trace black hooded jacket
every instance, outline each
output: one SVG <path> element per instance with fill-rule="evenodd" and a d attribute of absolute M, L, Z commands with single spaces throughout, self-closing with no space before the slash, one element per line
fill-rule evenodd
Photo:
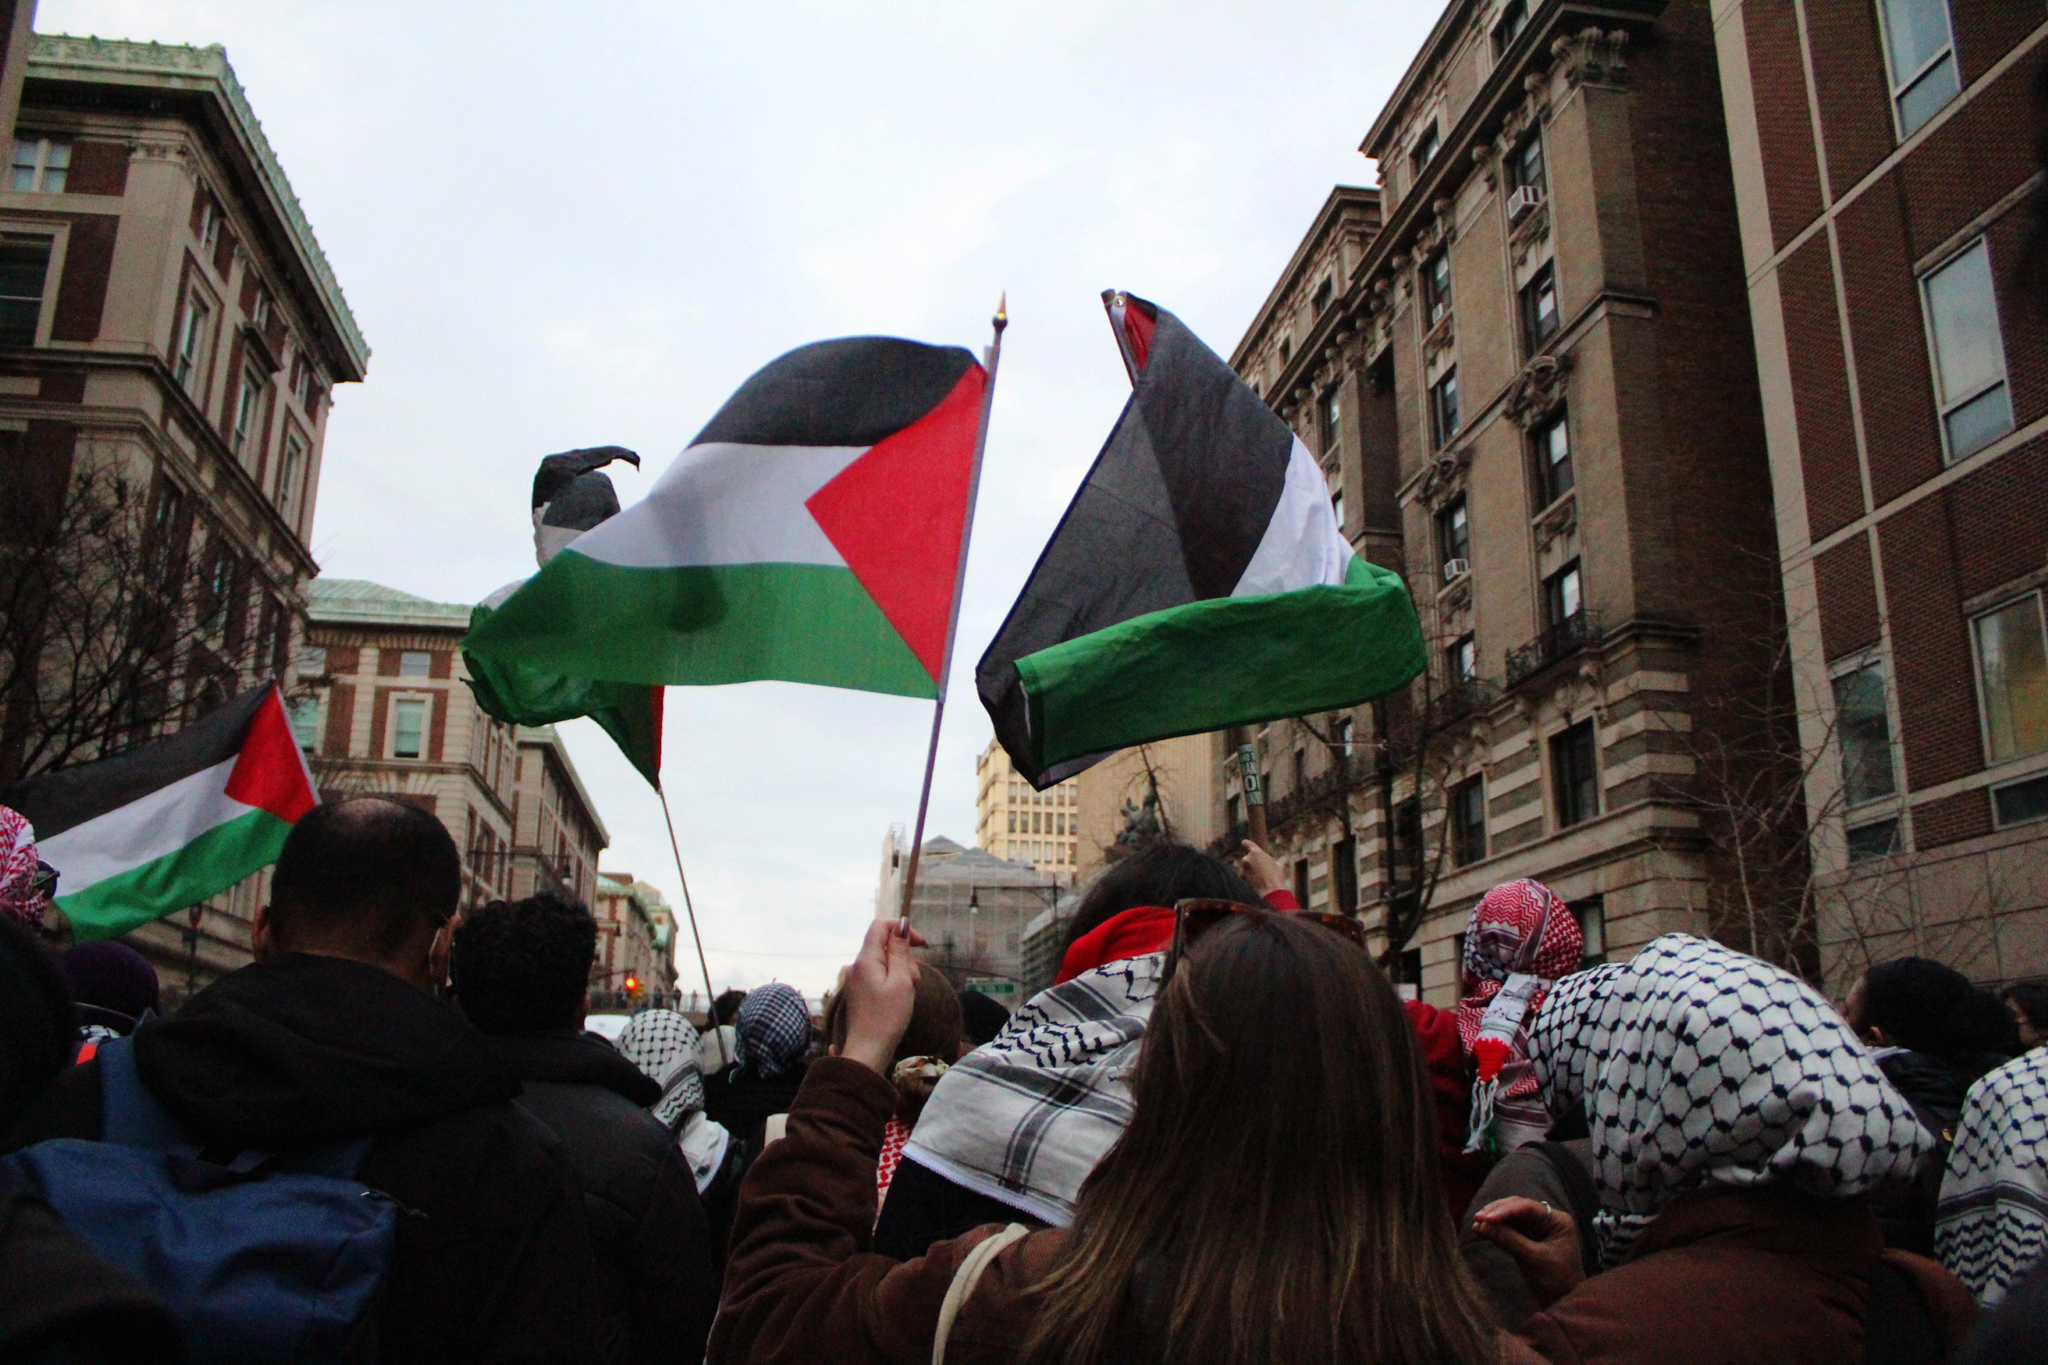
<path fill-rule="evenodd" d="M 597 1362 L 600 1340 L 596 1278 L 575 1175 L 553 1133 L 510 1101 L 520 1088 L 484 1039 L 453 1009 L 381 968 L 333 957 L 288 953 L 233 972 L 195 996 L 173 1020 L 137 1031 L 135 1061 L 144 1084 L 197 1140 L 224 1151 L 284 1151 L 376 1134 L 357 1178 L 419 1215 L 404 1217 L 379 1319 L 380 1362 Z M 18 1131 L 17 1141 L 101 1135 L 99 1064 L 91 1062 L 68 1071 Z"/>
<path fill-rule="evenodd" d="M 705 1218 L 694 1181 L 673 1136 L 644 1108 L 660 1098 L 661 1087 L 598 1037 L 570 1028 L 519 1036 L 499 1036 L 489 1039 L 508 1070 L 526 1081 L 518 1103 L 557 1134 L 578 1174 L 598 1277 L 607 1365 L 694 1365 L 702 1360 L 719 1292 Z"/>

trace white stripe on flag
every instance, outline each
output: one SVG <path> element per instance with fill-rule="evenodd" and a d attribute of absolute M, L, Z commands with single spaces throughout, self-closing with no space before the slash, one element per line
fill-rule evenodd
<path fill-rule="evenodd" d="M 666 469 L 646 498 L 573 541 L 573 552 L 622 567 L 657 568 L 783 563 L 845 567 L 845 562 L 803 504 L 865 451 L 866 447 L 805 447 L 708 443 L 688 448 Z"/>
<path fill-rule="evenodd" d="M 1343 584 L 1355 555 L 1336 522 L 1325 474 L 1298 437 L 1293 441 L 1281 497 L 1257 548 L 1231 595 L 1239 597 L 1273 594 L 1315 586 Z"/>
<path fill-rule="evenodd" d="M 212 829 L 255 809 L 226 795 L 225 789 L 237 758 L 231 758 L 37 843 L 40 857 L 61 873 L 57 893 L 64 897 L 178 851 Z"/>

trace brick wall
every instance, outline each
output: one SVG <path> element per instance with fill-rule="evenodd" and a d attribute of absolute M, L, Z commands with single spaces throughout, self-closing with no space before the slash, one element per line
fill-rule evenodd
<path fill-rule="evenodd" d="M 1908 239 L 1898 172 L 1894 172 L 1844 209 L 1838 217 L 1841 259 L 1874 501 L 1881 505 L 1940 472 L 1942 455 L 1923 317 Z"/>
<path fill-rule="evenodd" d="M 1745 5 L 1743 18 L 1761 144 L 1774 245 L 1780 249 L 1821 211 L 1819 168 L 1813 139 L 1796 12 L 1792 5 L 1773 0 Z"/>
<path fill-rule="evenodd" d="M 1959 605 L 1955 544 L 1951 531 L 1949 499 L 1932 495 L 1887 520 L 1879 532 L 1893 645 L 1894 677 L 1900 712 L 1906 719 L 1902 739 L 1911 787 L 1922 789 L 1980 771 L 1982 756 L 1968 640 Z"/>
<path fill-rule="evenodd" d="M 1879 642 L 1880 622 L 1868 537 L 1859 534 L 1815 558 L 1816 584 L 1824 654 L 1831 661 Z"/>
<path fill-rule="evenodd" d="M 1862 0 L 1820 0 L 1805 6 L 1822 131 L 1826 143 L 1830 186 L 1838 198 L 1870 172 L 1895 146 L 1886 63 L 1878 30 L 1876 5 Z M 1785 0 L 1765 0 L 1745 6 L 1745 21 L 1760 9 L 1785 6 Z"/>
<path fill-rule="evenodd" d="M 1849 523 L 1865 511 L 1864 499 L 1828 239 L 1824 234 L 1815 236 L 1782 263 L 1779 278 L 1810 533 L 1817 540 Z"/>

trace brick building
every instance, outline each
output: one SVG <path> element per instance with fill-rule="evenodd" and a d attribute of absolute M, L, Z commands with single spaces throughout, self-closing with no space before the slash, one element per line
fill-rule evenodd
<path fill-rule="evenodd" d="M 604 872 L 597 875 L 594 896 L 589 903 L 599 929 L 596 959 L 592 967 L 589 1004 L 592 1011 L 671 1007 L 676 1001 L 675 924 L 673 914 L 659 889 L 624 872 Z"/>
<path fill-rule="evenodd" d="M 2041 589 L 2048 580 L 2048 335 L 2041 303 L 2012 280 L 2031 225 L 2033 96 L 2048 34 L 2041 7 L 1981 0 L 1718 0 L 1714 6 L 1748 294 L 1763 394 L 1814 840 L 1825 964 L 1837 983 L 1869 959 L 1914 950 L 1949 959 L 1985 980 L 2040 973 L 2048 963 L 2048 671 Z"/>
<path fill-rule="evenodd" d="M 1504 879 L 1538 876 L 1570 901 L 1588 930 L 1589 952 L 1626 951 L 1674 927 L 1727 932 L 1745 896 L 1786 890 L 1743 883 L 1731 854 L 1745 838 L 1783 859 L 1783 829 L 1746 830 L 1718 797 L 1730 791 L 1796 788 L 1797 773 L 1766 741 L 1788 723 L 1768 462 L 1708 0 L 1589 5 L 1454 0 L 1373 125 L 1361 149 L 1381 167 L 1378 189 L 1336 189 L 1233 356 L 1233 363 L 1322 459 L 1342 525 L 1363 556 L 1405 571 L 1431 645 L 1432 667 L 1408 692 L 1381 705 L 1215 737 L 1213 787 L 1225 846 L 1241 835 L 1247 814 L 1236 751 L 1250 744 L 1266 781 L 1274 840 L 1307 904 L 1365 911 L 1371 926 L 1420 920 L 1399 963 L 1405 983 L 1440 1001 L 1456 993 L 1458 936 L 1477 896 Z"/>
<path fill-rule="evenodd" d="M 469 689 L 458 645 L 468 628 L 470 607 L 431 601 L 366 581 L 318 578 L 310 585 L 306 637 L 294 660 L 302 691 L 293 698 L 293 725 L 323 802 L 370 794 L 395 796 L 432 812 L 448 827 L 463 857 L 463 906 L 553 889 L 590 905 L 597 894 L 597 860 L 609 838 L 556 731 L 504 725 L 480 711 Z M 209 905 L 196 925 L 176 918 L 139 929 L 130 939 L 157 962 L 168 983 L 189 989 L 249 961 L 249 922 L 267 894 L 267 870 Z"/>

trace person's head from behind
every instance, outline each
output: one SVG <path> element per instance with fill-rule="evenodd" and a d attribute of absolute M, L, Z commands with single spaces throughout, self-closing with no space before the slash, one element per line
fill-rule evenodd
<path fill-rule="evenodd" d="M 896 1062 L 912 1057 L 929 1057 L 951 1064 L 966 1050 L 961 998 L 956 994 L 943 972 L 929 963 L 918 963 L 912 1014 L 893 1056 Z M 842 989 L 828 1002 L 823 1022 L 824 1036 L 834 1056 L 845 1043 L 847 1034 L 845 995 Z"/>
<path fill-rule="evenodd" d="M 746 992 L 735 989 L 729 989 L 715 998 L 712 1007 L 712 1023 L 716 1026 L 728 1026 L 734 1024 L 740 1006 L 746 998 Z"/>
<path fill-rule="evenodd" d="M 423 809 L 389 797 L 370 796 L 317 806 L 298 822 L 287 837 L 273 875 L 270 904 L 259 910 L 252 936 L 257 959 L 293 952 L 339 957 L 379 966 L 423 988 L 433 988 L 445 977 L 449 925 L 460 901 L 461 865 L 455 843 L 439 820 Z"/>
<path fill-rule="evenodd" d="M 771 983 L 748 992 L 735 1014 L 741 1068 L 747 1075 L 766 1080 L 790 1074 L 804 1062 L 811 1039 L 811 1021 L 807 1003 L 796 989 L 783 983 Z"/>
<path fill-rule="evenodd" d="M 160 1006 L 160 983 L 155 968 L 137 951 L 123 943 L 105 940 L 76 945 L 64 952 L 63 965 L 79 1006 L 97 1013 L 102 1017 L 85 1016 L 88 1022 L 109 1022 L 104 1016 L 114 1016 L 131 1024 Z"/>
<path fill-rule="evenodd" d="M 994 1040 L 1010 1020 L 1010 1013 L 1001 1003 L 986 993 L 963 991 L 957 994 L 962 1014 L 966 1048 L 970 1050 Z"/>
<path fill-rule="evenodd" d="M 2030 1050 L 2048 1041 L 2048 981 L 2019 982 L 2005 989 L 2003 998 L 2014 1024 L 2021 1049 Z"/>
<path fill-rule="evenodd" d="M 1162 842 L 1110 865 L 1092 882 L 1066 929 L 1066 947 L 1120 913 L 1141 906 L 1173 907 L 1179 900 L 1193 898 L 1227 900 L 1256 906 L 1262 902 L 1258 894 L 1240 875 L 1218 859 L 1188 845 Z"/>
<path fill-rule="evenodd" d="M 1906 957 L 1872 965 L 1852 989 L 1844 1005 L 1844 1017 L 1863 1039 L 1874 1045 L 1902 1047 L 1950 1062 L 1960 1062 L 1974 1055 L 2001 1049 L 2008 1041 L 2010 1019 L 2002 1006 L 1953 968 L 1925 957 Z"/>
<path fill-rule="evenodd" d="M 517 901 L 497 901 L 466 915 L 454 934 L 449 966 L 458 1004 L 473 1024 L 489 1034 L 518 1034 L 578 1027 L 583 1019 L 597 936 L 595 920 L 585 906 L 550 891 Z"/>
<path fill-rule="evenodd" d="M 1443 1211 L 1434 1122 L 1422 1063 L 1399 998 L 1363 949 L 1323 927 L 1278 914 L 1232 915 L 1204 935 L 1175 971 L 1153 1010 L 1131 1083 L 1134 1107 L 1129 1127 L 1082 1187 L 1067 1255 L 1042 1287 L 1047 1307 L 1025 1348 L 1026 1360 L 1479 1361 L 1497 1353 Z"/>

